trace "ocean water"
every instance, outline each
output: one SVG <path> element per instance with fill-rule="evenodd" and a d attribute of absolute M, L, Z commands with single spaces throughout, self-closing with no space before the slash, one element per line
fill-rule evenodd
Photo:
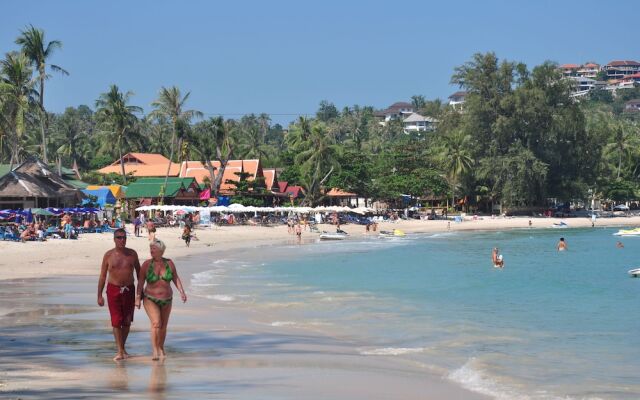
<path fill-rule="evenodd" d="M 399 357 L 467 388 L 500 399 L 640 399 L 640 348 L 637 344 L 640 331 L 640 280 L 628 277 L 626 270 L 640 266 L 640 238 L 622 238 L 625 248 L 616 248 L 615 229 L 596 228 L 592 229 L 557 229 L 410 235 L 402 238 L 365 237 L 336 242 L 295 245 L 274 249 L 261 249 L 213 261 L 191 277 L 191 291 L 220 305 L 247 306 L 260 311 L 255 323 L 279 327 L 319 330 L 342 337 L 352 343 L 355 351 L 367 357 Z M 498 246 L 505 260 L 505 269 L 492 268 L 491 249 Z M 565 237 L 570 250 L 558 253 L 555 247 L 560 235 Z"/>

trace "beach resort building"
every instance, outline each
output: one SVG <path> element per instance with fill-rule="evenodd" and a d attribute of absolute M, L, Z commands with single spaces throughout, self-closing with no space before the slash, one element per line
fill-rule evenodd
<path fill-rule="evenodd" d="M 30 159 L 7 172 L 0 178 L 0 209 L 21 209 L 55 207 L 61 208 L 66 207 L 73 207 L 79 204 L 85 196 L 78 188 L 67 182 L 58 174 L 40 160 Z"/>
<path fill-rule="evenodd" d="M 125 198 L 129 204 L 129 209 L 134 209 L 138 206 L 142 206 L 162 203 L 166 204 L 187 205 L 197 206 L 200 201 L 200 195 L 201 189 L 194 178 L 186 178 L 172 177 L 168 178 L 166 187 L 164 187 L 165 181 L 165 177 L 156 177 L 152 178 L 142 178 L 137 180 L 129 185 L 125 194 Z"/>
<path fill-rule="evenodd" d="M 169 168 L 169 176 L 178 176 L 180 169 L 180 164 L 176 163 L 170 163 L 170 160 L 160 154 L 148 153 L 128 153 L 122 157 L 124 166 L 125 174 L 130 174 L 135 177 L 164 177 L 167 172 L 167 168 Z M 121 174 L 122 170 L 120 158 L 109 165 L 98 170 L 99 173 L 104 174 L 114 173 Z"/>
<path fill-rule="evenodd" d="M 212 177 L 216 179 L 222 168 L 219 161 L 211 161 L 212 171 L 200 161 L 186 161 L 179 163 L 170 163 L 168 159 L 160 154 L 138 153 L 128 153 L 123 157 L 125 172 L 137 178 L 164 178 L 169 168 L 169 178 L 192 178 L 202 188 L 210 184 Z M 261 196 L 265 198 L 265 202 L 271 204 L 272 200 L 265 197 L 277 197 L 280 192 L 277 183 L 277 174 L 276 169 L 269 169 L 263 168 L 259 159 L 251 160 L 228 160 L 225 166 L 219 190 L 221 195 L 230 196 L 236 194 L 236 186 L 233 182 L 239 182 L 242 174 L 246 176 L 247 181 L 251 182 L 264 190 Z M 108 166 L 101 169 L 97 172 L 104 174 L 112 173 L 121 174 L 120 160 L 116 160 Z M 145 196 L 139 197 L 135 190 L 132 195 L 127 192 L 127 199 L 140 198 L 149 199 Z M 178 200 L 187 200 L 178 195 Z M 157 199 L 157 196 L 152 196 L 151 199 Z M 153 202 L 157 200 L 144 200 Z M 174 189 L 178 189 L 177 185 Z"/>

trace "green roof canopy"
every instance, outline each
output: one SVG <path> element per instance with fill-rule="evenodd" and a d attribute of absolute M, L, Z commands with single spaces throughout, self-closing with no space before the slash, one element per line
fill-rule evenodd
<path fill-rule="evenodd" d="M 126 199 L 141 198 L 156 198 L 161 197 L 161 189 L 164 184 L 165 178 L 141 178 L 129 185 L 125 195 Z M 180 191 L 182 189 L 186 190 L 190 187 L 198 188 L 194 178 L 187 178 L 169 177 L 167 181 L 167 186 L 164 192 L 164 197 L 175 197 Z"/>

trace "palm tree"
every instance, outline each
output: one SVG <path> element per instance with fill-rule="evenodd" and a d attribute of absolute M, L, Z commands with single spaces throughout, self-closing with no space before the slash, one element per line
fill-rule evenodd
<path fill-rule="evenodd" d="M 452 191 L 453 202 L 455 205 L 455 194 L 459 178 L 469 172 L 473 165 L 474 161 L 468 149 L 471 140 L 471 136 L 467 135 L 460 131 L 456 131 L 450 135 L 443 136 L 443 143 L 438 157 L 444 170 L 448 177 Z"/>
<path fill-rule="evenodd" d="M 62 48 L 62 41 L 54 40 L 47 43 L 45 39 L 45 34 L 43 30 L 35 28 L 32 24 L 27 29 L 23 30 L 15 42 L 22 47 L 22 51 L 25 53 L 33 67 L 38 71 L 39 87 L 38 86 L 39 99 L 38 103 L 39 105 L 42 141 L 42 149 L 43 161 L 47 164 L 46 135 L 46 130 L 48 126 L 48 119 L 44 104 L 44 82 L 51 76 L 46 73 L 47 61 L 52 57 L 54 50 Z M 56 65 L 50 64 L 49 66 L 52 71 L 60 73 L 64 75 L 70 75 L 67 71 Z"/>
<path fill-rule="evenodd" d="M 6 53 L 6 58 L 0 62 L 0 95 L 4 125 L 9 134 L 11 145 L 11 153 L 10 168 L 13 169 L 13 164 L 19 161 L 20 140 L 25 132 L 27 116 L 35 103 L 35 97 L 38 93 L 34 90 L 35 82 L 32 78 L 32 71 L 29 65 L 29 61 L 24 53 L 14 52 Z"/>
<path fill-rule="evenodd" d="M 616 126 L 610 142 L 604 148 L 604 154 L 610 155 L 617 154 L 617 172 L 616 179 L 620 178 L 623 162 L 623 158 L 628 158 L 632 150 L 636 149 L 639 143 L 640 139 L 638 135 L 638 130 L 629 124 L 624 125 L 621 123 Z"/>
<path fill-rule="evenodd" d="M 222 117 L 216 117 L 200 123 L 195 126 L 195 140 L 197 144 L 197 151 L 200 155 L 201 161 L 208 169 L 210 177 L 209 182 L 211 190 L 212 196 L 217 196 L 228 161 L 232 157 L 234 145 L 230 139 L 228 127 Z M 215 168 L 212 163 L 212 160 L 216 160 L 221 164 L 217 174 L 214 173 Z"/>
<path fill-rule="evenodd" d="M 78 113 L 74 108 L 68 108 L 63 115 L 54 120 L 53 126 L 55 130 L 52 136 L 55 140 L 57 148 L 56 152 L 59 157 L 66 157 L 70 160 L 72 165 L 77 165 L 80 150 L 87 138 L 87 134 L 84 122 L 79 118 Z"/>
<path fill-rule="evenodd" d="M 116 143 L 120 159 L 121 171 L 125 185 L 126 183 L 126 176 L 122 151 L 123 143 L 134 127 L 137 119 L 134 113 L 142 113 L 142 108 L 136 106 L 128 105 L 129 100 L 133 93 L 129 91 L 123 94 L 115 84 L 110 86 L 110 90 L 106 93 L 102 93 L 96 103 L 96 117 L 99 122 L 101 127 L 107 135 L 111 139 L 111 143 Z"/>
<path fill-rule="evenodd" d="M 311 127 L 309 139 L 301 145 L 303 148 L 295 158 L 295 162 L 301 165 L 301 171 L 303 179 L 303 184 L 307 190 L 305 201 L 313 205 L 322 198 L 321 190 L 325 182 L 333 172 L 340 169 L 340 166 L 338 157 L 341 151 L 341 147 L 333 143 L 323 124 L 316 124 Z"/>
<path fill-rule="evenodd" d="M 152 117 L 165 117 L 170 121 L 172 129 L 171 148 L 168 167 L 163 188 L 166 188 L 173 158 L 176 139 L 178 139 L 178 148 L 181 148 L 181 143 L 185 135 L 186 128 L 194 117 L 200 117 L 204 116 L 201 112 L 193 110 L 183 110 L 184 106 L 191 93 L 189 92 L 182 96 L 179 88 L 174 86 L 170 88 L 161 87 L 158 99 L 151 104 L 155 108 L 150 115 Z"/>

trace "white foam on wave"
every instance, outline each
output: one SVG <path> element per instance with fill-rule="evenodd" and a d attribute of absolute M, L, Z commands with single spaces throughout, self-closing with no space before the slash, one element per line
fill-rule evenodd
<path fill-rule="evenodd" d="M 360 354 L 365 355 L 387 356 L 394 355 L 392 356 L 398 355 L 413 354 L 426 352 L 430 349 L 426 347 L 408 348 L 400 348 L 388 347 L 386 348 L 381 348 L 370 350 L 366 350 L 360 351 Z"/>
<path fill-rule="evenodd" d="M 235 297 L 230 295 L 207 295 L 206 298 L 213 300 L 224 302 L 231 302 L 235 300 Z"/>
<path fill-rule="evenodd" d="M 482 370 L 476 358 L 471 358 L 461 367 L 448 374 L 447 378 L 467 389 L 478 393 L 486 395 L 498 400 L 571 400 L 576 398 L 569 396 L 559 396 L 540 390 L 535 391 L 535 394 L 524 394 L 511 387 L 500 382 Z M 592 398 L 580 398 L 583 400 L 600 400 L 596 397 Z"/>
<path fill-rule="evenodd" d="M 275 321 L 270 324 L 271 326 L 278 327 L 289 326 L 293 326 L 297 325 L 295 322 L 291 321 Z"/>

